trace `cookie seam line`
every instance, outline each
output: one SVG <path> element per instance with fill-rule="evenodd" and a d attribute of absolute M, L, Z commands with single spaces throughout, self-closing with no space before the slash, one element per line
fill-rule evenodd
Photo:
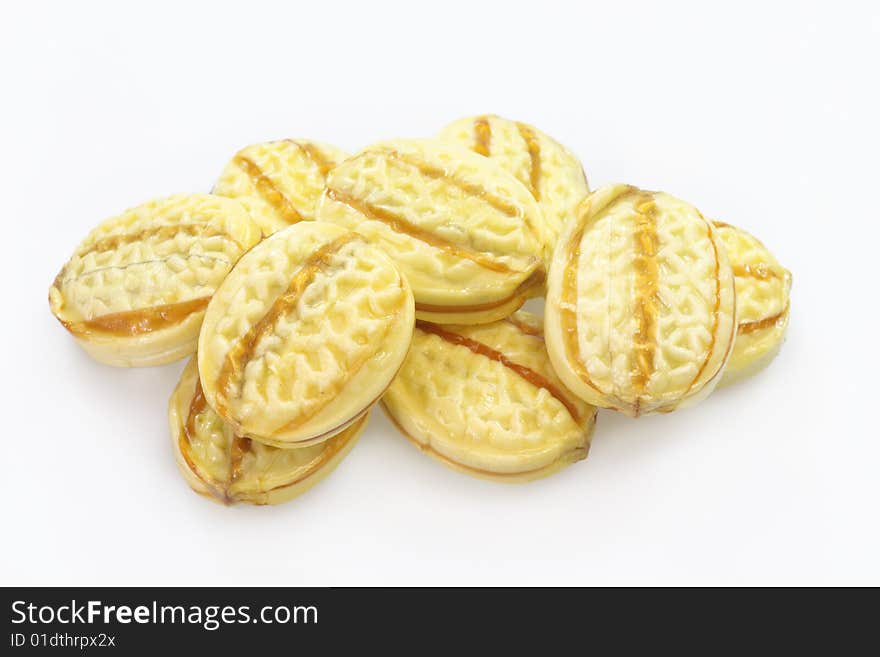
<path fill-rule="evenodd" d="M 221 263 L 230 267 L 234 264 L 228 259 L 205 254 L 196 254 L 176 252 L 164 257 L 148 260 L 132 262 L 118 265 L 109 265 L 90 270 L 81 274 L 72 277 L 64 278 L 58 278 L 53 282 L 53 286 L 61 292 L 63 286 L 80 280 L 89 276 L 111 270 L 124 270 L 130 267 L 153 264 L 167 264 L 171 258 L 179 257 L 185 260 L 197 258 Z"/>
<path fill-rule="evenodd" d="M 378 148 L 367 152 L 383 155 L 391 160 L 403 163 L 414 168 L 426 177 L 441 181 L 462 191 L 468 196 L 481 200 L 496 210 L 509 217 L 521 219 L 530 232 L 533 239 L 541 241 L 541 235 L 533 223 L 525 208 L 518 207 L 505 199 L 486 189 L 478 183 L 470 182 L 445 169 L 398 151 L 392 148 Z M 513 174 L 508 174 L 517 184 L 522 184 Z M 528 193 L 528 186 L 523 185 Z"/>
<path fill-rule="evenodd" d="M 545 376 L 528 367 L 515 362 L 510 359 L 501 352 L 475 339 L 456 333 L 436 324 L 419 320 L 416 324 L 416 328 L 436 336 L 448 343 L 465 347 L 478 356 L 482 356 L 499 363 L 532 386 L 544 389 L 564 407 L 573 421 L 577 424 L 582 420 L 581 415 L 573 402 L 565 396 L 561 389 Z"/>
<path fill-rule="evenodd" d="M 737 325 L 737 335 L 749 334 L 775 326 L 779 321 L 786 316 L 789 311 L 790 303 L 786 303 L 785 307 L 779 313 L 756 320 L 741 323 Z"/>
<path fill-rule="evenodd" d="M 698 213 L 700 217 L 706 225 L 708 237 L 713 249 L 714 257 L 714 266 L 715 296 L 713 310 L 713 323 L 710 335 L 710 341 L 704 361 L 684 393 L 686 395 L 690 394 L 699 380 L 711 360 L 715 350 L 718 338 L 717 334 L 720 329 L 721 281 L 719 250 L 715 237 L 715 231 L 711 223 Z M 734 334 L 737 329 L 734 325 Z"/>
<path fill-rule="evenodd" d="M 642 196 L 637 200 L 634 208 L 637 216 L 634 234 L 636 278 L 636 337 L 633 341 L 633 354 L 637 368 L 632 371 L 632 384 L 636 393 L 634 407 L 635 415 L 639 414 L 643 400 L 655 368 L 657 319 L 657 298 L 659 282 L 659 266 L 657 260 L 659 248 L 659 239 L 656 215 L 657 211 L 653 194 L 644 191 Z"/>
<path fill-rule="evenodd" d="M 546 279 L 542 271 L 536 270 L 513 291 L 513 293 L 501 300 L 480 304 L 448 306 L 415 302 L 415 307 L 417 311 L 432 313 L 446 313 L 453 314 L 476 313 L 493 310 L 526 296 L 534 289 L 542 285 Z M 520 305 L 526 301 L 522 298 Z"/>
<path fill-rule="evenodd" d="M 520 122 L 515 123 L 521 139 L 525 142 L 530 161 L 530 166 L 528 186 L 532 194 L 538 202 L 541 200 L 540 186 L 541 182 L 541 154 L 540 143 L 536 134 L 532 127 Z"/>
<path fill-rule="evenodd" d="M 317 168 L 322 178 L 326 179 L 328 174 L 335 166 L 335 162 L 328 157 L 323 153 L 313 144 L 309 142 L 292 139 L 285 139 L 284 142 L 289 143 L 297 147 Z"/>
<path fill-rule="evenodd" d="M 238 154 L 233 158 L 233 162 L 239 170 L 245 174 L 261 199 L 265 201 L 283 220 L 292 225 L 305 219 L 294 206 L 292 202 L 271 178 L 251 159 L 244 155 Z"/>
<path fill-rule="evenodd" d="M 272 329 L 280 317 L 292 308 L 319 271 L 328 265 L 326 261 L 346 245 L 361 238 L 357 234 L 347 233 L 320 247 L 305 260 L 291 278 L 287 288 L 274 300 L 263 316 L 253 323 L 247 332 L 238 338 L 236 342 L 227 352 L 217 378 L 214 406 L 220 416 L 236 428 L 237 424 L 229 415 L 227 404 L 231 396 L 227 388 L 235 382 L 235 396 L 240 396 L 242 379 L 256 345 L 266 332 Z"/>
<path fill-rule="evenodd" d="M 192 315 L 206 308 L 212 296 L 204 296 L 180 302 L 159 305 L 141 309 L 104 314 L 88 320 L 66 320 L 56 316 L 59 322 L 71 333 L 78 336 L 85 336 L 96 334 L 126 338 L 140 336 L 171 328 L 178 326 Z M 118 321 L 124 328 L 113 328 Z M 180 316 L 175 315 L 176 311 L 181 311 Z"/>
<path fill-rule="evenodd" d="M 481 252 L 457 245 L 420 227 L 401 215 L 358 198 L 351 194 L 328 186 L 325 193 L 329 200 L 342 204 L 369 220 L 377 221 L 396 233 L 405 235 L 452 256 L 467 259 L 487 270 L 499 273 L 524 274 L 529 270 L 518 270 Z"/>
<path fill-rule="evenodd" d="M 490 120 L 490 116 L 479 116 L 473 122 L 474 145 L 473 148 L 474 152 L 486 157 L 490 157 L 491 149 L 491 140 L 492 136 Z"/>

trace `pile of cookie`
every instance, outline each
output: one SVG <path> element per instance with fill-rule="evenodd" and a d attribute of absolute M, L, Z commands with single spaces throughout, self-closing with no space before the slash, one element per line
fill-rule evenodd
<path fill-rule="evenodd" d="M 788 322 L 791 275 L 757 239 L 739 228 L 706 218 L 691 205 L 667 194 L 616 183 L 590 191 L 580 162 L 569 150 L 532 126 L 490 115 L 457 120 L 432 139 L 399 139 L 376 143 L 351 156 L 323 143 L 289 139 L 248 146 L 233 156 L 210 194 L 181 194 L 145 203 L 99 225 L 81 243 L 49 288 L 50 309 L 78 343 L 98 361 L 117 366 L 155 366 L 192 356 L 168 405 L 173 447 L 180 470 L 193 490 L 224 503 L 273 504 L 294 498 L 329 473 L 352 448 L 378 403 L 403 435 L 430 456 L 464 473 L 500 481 L 526 481 L 545 476 L 587 456 L 598 407 L 635 415 L 670 412 L 706 397 L 716 386 L 742 378 L 764 367 L 780 348 Z M 544 318 L 519 310 L 525 301 L 544 297 Z"/>

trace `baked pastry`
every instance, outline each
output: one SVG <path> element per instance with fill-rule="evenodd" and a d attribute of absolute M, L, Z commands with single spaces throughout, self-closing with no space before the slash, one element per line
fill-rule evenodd
<path fill-rule="evenodd" d="M 212 192 L 225 197 L 252 199 L 248 202 L 253 206 L 252 214 L 266 236 L 298 221 L 314 219 L 315 205 L 325 186 L 326 177 L 330 170 L 347 157 L 345 152 L 335 147 L 318 142 L 302 139 L 286 139 L 250 145 L 237 152 L 221 174 Z"/>
<path fill-rule="evenodd" d="M 486 323 L 509 315 L 529 297 L 543 290 L 546 241 L 541 210 L 529 191 L 499 164 L 456 145 L 436 140 L 396 140 L 374 144 L 347 160 L 331 171 L 317 209 L 317 217 L 363 234 L 367 240 L 382 247 L 396 261 L 414 290 L 417 318 L 442 323 Z"/>
<path fill-rule="evenodd" d="M 324 441 L 361 418 L 383 393 L 404 360 L 411 339 L 414 320 L 413 295 L 406 281 L 384 251 L 366 243 L 362 237 L 332 224 L 320 222 L 300 222 L 268 237 L 243 256 L 218 289 L 207 309 L 199 340 L 198 361 L 203 390 L 207 401 L 236 434 L 279 447 L 298 447 Z"/>
<path fill-rule="evenodd" d="M 490 157 L 525 184 L 542 207 L 551 250 L 567 221 L 573 217 L 577 206 L 589 192 L 588 182 L 581 163 L 575 155 L 559 143 L 531 125 L 506 119 L 495 115 L 481 115 L 459 119 L 446 126 L 439 134 L 439 138 L 456 142 L 479 154 Z"/>
<path fill-rule="evenodd" d="M 328 475 L 352 449 L 364 427 L 368 416 L 364 415 L 354 424 L 320 444 L 296 449 L 279 449 L 237 435 L 207 404 L 201 388 L 196 361 L 194 357 L 186 367 L 169 403 L 169 417 L 174 452 L 179 469 L 191 487 L 198 493 L 225 504 L 241 502 L 260 505 L 282 503 L 302 494 Z"/>
<path fill-rule="evenodd" d="M 717 231 L 694 207 L 665 193 L 644 191 L 632 186 L 617 184 L 597 189 L 579 205 L 577 218 L 568 225 L 555 249 L 550 271 L 545 315 L 547 347 L 555 370 L 569 389 L 593 405 L 619 410 L 633 416 L 670 411 L 703 398 L 717 384 L 732 347 L 736 326 L 733 272 Z"/>
<path fill-rule="evenodd" d="M 724 245 L 733 270 L 737 301 L 737 330 L 733 350 L 719 385 L 727 385 L 747 377 L 765 368 L 780 350 L 788 326 L 790 307 L 789 297 L 792 280 L 791 273 L 783 267 L 768 249 L 757 239 L 746 231 L 716 220 L 714 224 Z"/>
<path fill-rule="evenodd" d="M 182 194 L 147 202 L 101 224 L 84 239 L 56 277 L 48 293 L 51 311 L 87 352 L 98 361 L 115 366 L 143 366 L 164 364 L 194 353 L 204 311 L 214 291 L 241 255 L 261 239 L 260 231 L 242 205 L 236 201 L 206 194 Z"/>
<path fill-rule="evenodd" d="M 540 318 L 521 311 L 506 319 L 486 325 L 439 325 L 418 320 L 407 361 L 380 402 L 400 431 L 423 451 L 448 466 L 465 473 L 490 480 L 520 482 L 547 476 L 587 456 L 597 410 L 566 390 L 552 368 L 543 342 Z"/>

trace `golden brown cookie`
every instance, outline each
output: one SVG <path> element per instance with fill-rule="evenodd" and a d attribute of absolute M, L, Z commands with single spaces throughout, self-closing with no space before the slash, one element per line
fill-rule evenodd
<path fill-rule="evenodd" d="M 180 381 L 169 402 L 169 415 L 173 448 L 179 469 L 194 491 L 221 503 L 277 504 L 288 501 L 304 493 L 330 473 L 352 449 L 367 421 L 368 414 L 340 433 L 317 445 L 293 449 L 281 449 L 239 436 L 207 404 L 201 388 L 196 360 L 192 359 L 184 370 Z"/>
<path fill-rule="evenodd" d="M 555 369 L 568 388 L 589 403 L 635 415 L 669 411 L 700 400 L 716 386 L 732 348 L 735 331 L 735 297 L 733 273 L 718 231 L 692 206 L 665 193 L 645 191 L 628 185 L 611 185 L 596 190 L 579 206 L 578 215 L 568 226 L 557 245 L 551 266 L 545 315 L 547 347 Z"/>
<path fill-rule="evenodd" d="M 427 454 L 460 472 L 496 481 L 519 482 L 541 478 L 587 456 L 597 410 L 568 391 L 552 369 L 543 341 L 541 319 L 520 311 L 509 318 L 485 325 L 441 325 L 417 321 L 412 347 L 405 364 L 383 398 L 382 405 L 402 433 Z"/>
<path fill-rule="evenodd" d="M 792 282 L 791 274 L 759 240 L 747 232 L 717 220 L 714 224 L 726 249 L 734 273 L 737 301 L 737 333 L 732 353 L 719 385 L 726 385 L 748 377 L 766 367 L 779 352 L 788 326 L 790 310 L 789 296 Z"/>
<path fill-rule="evenodd" d="M 440 138 L 458 143 L 481 155 L 492 158 L 524 184 L 541 205 L 551 252 L 566 222 L 574 216 L 576 207 L 589 192 L 587 179 L 580 161 L 572 152 L 534 126 L 493 115 L 481 115 L 459 119 L 445 127 L 439 134 Z"/>
<path fill-rule="evenodd" d="M 527 298 L 543 290 L 546 237 L 541 210 L 531 193 L 499 164 L 456 145 L 436 140 L 395 140 L 372 145 L 335 168 L 328 177 L 327 188 L 318 204 L 317 217 L 363 234 L 369 242 L 379 246 L 391 256 L 412 285 L 418 318 L 441 323 L 486 323 L 512 314 Z"/>
<path fill-rule="evenodd" d="M 302 222 L 275 233 L 250 250 L 223 281 L 208 306 L 199 341 L 198 360 L 203 391 L 210 405 L 239 434 L 277 447 L 296 447 L 321 442 L 358 420 L 383 393 L 401 365 L 411 342 L 414 313 L 412 293 L 404 277 L 385 253 L 356 234 L 329 223 Z"/>
<path fill-rule="evenodd" d="M 251 207 L 252 214 L 266 236 L 299 221 L 314 219 L 315 206 L 324 188 L 328 172 L 348 156 L 345 152 L 327 144 L 305 139 L 286 139 L 247 146 L 234 155 L 214 186 L 213 193 L 223 196 L 240 199 Z"/>
<path fill-rule="evenodd" d="M 236 201 L 206 194 L 179 194 L 140 205 L 104 222 L 88 235 L 58 274 L 49 291 L 49 301 L 52 312 L 85 350 L 98 361 L 115 366 L 140 366 L 164 364 L 194 353 L 202 319 L 211 296 L 242 254 L 259 241 L 261 232 L 242 205 Z"/>

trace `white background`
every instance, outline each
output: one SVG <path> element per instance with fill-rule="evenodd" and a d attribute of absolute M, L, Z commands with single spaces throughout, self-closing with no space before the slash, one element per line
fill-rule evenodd
<path fill-rule="evenodd" d="M 877 429 L 878 323 L 880 9 L 875 2 L 730 3 L 581 3 L 540 1 L 495 4 L 342 2 L 165 4 L 7 3 L 0 14 L 3 339 L 2 529 L 0 584 L 880 584 L 880 433 Z M 377 411 L 356 450 L 328 479 L 305 496 L 278 508 L 222 508 L 190 492 L 175 468 L 168 436 L 166 402 L 183 364 L 122 371 L 93 363 L 48 313 L 48 284 L 91 226 L 131 205 L 176 191 L 206 191 L 236 149 L 252 142 L 290 136 L 314 137 L 353 150 L 383 137 L 431 135 L 454 117 L 490 111 L 533 123 L 579 153 L 593 186 L 619 180 L 680 195 L 713 217 L 748 228 L 765 241 L 794 275 L 790 337 L 771 368 L 748 383 L 718 392 L 693 410 L 636 420 L 601 412 L 590 458 L 551 478 L 519 487 L 483 482 L 449 471 L 416 451 Z"/>

